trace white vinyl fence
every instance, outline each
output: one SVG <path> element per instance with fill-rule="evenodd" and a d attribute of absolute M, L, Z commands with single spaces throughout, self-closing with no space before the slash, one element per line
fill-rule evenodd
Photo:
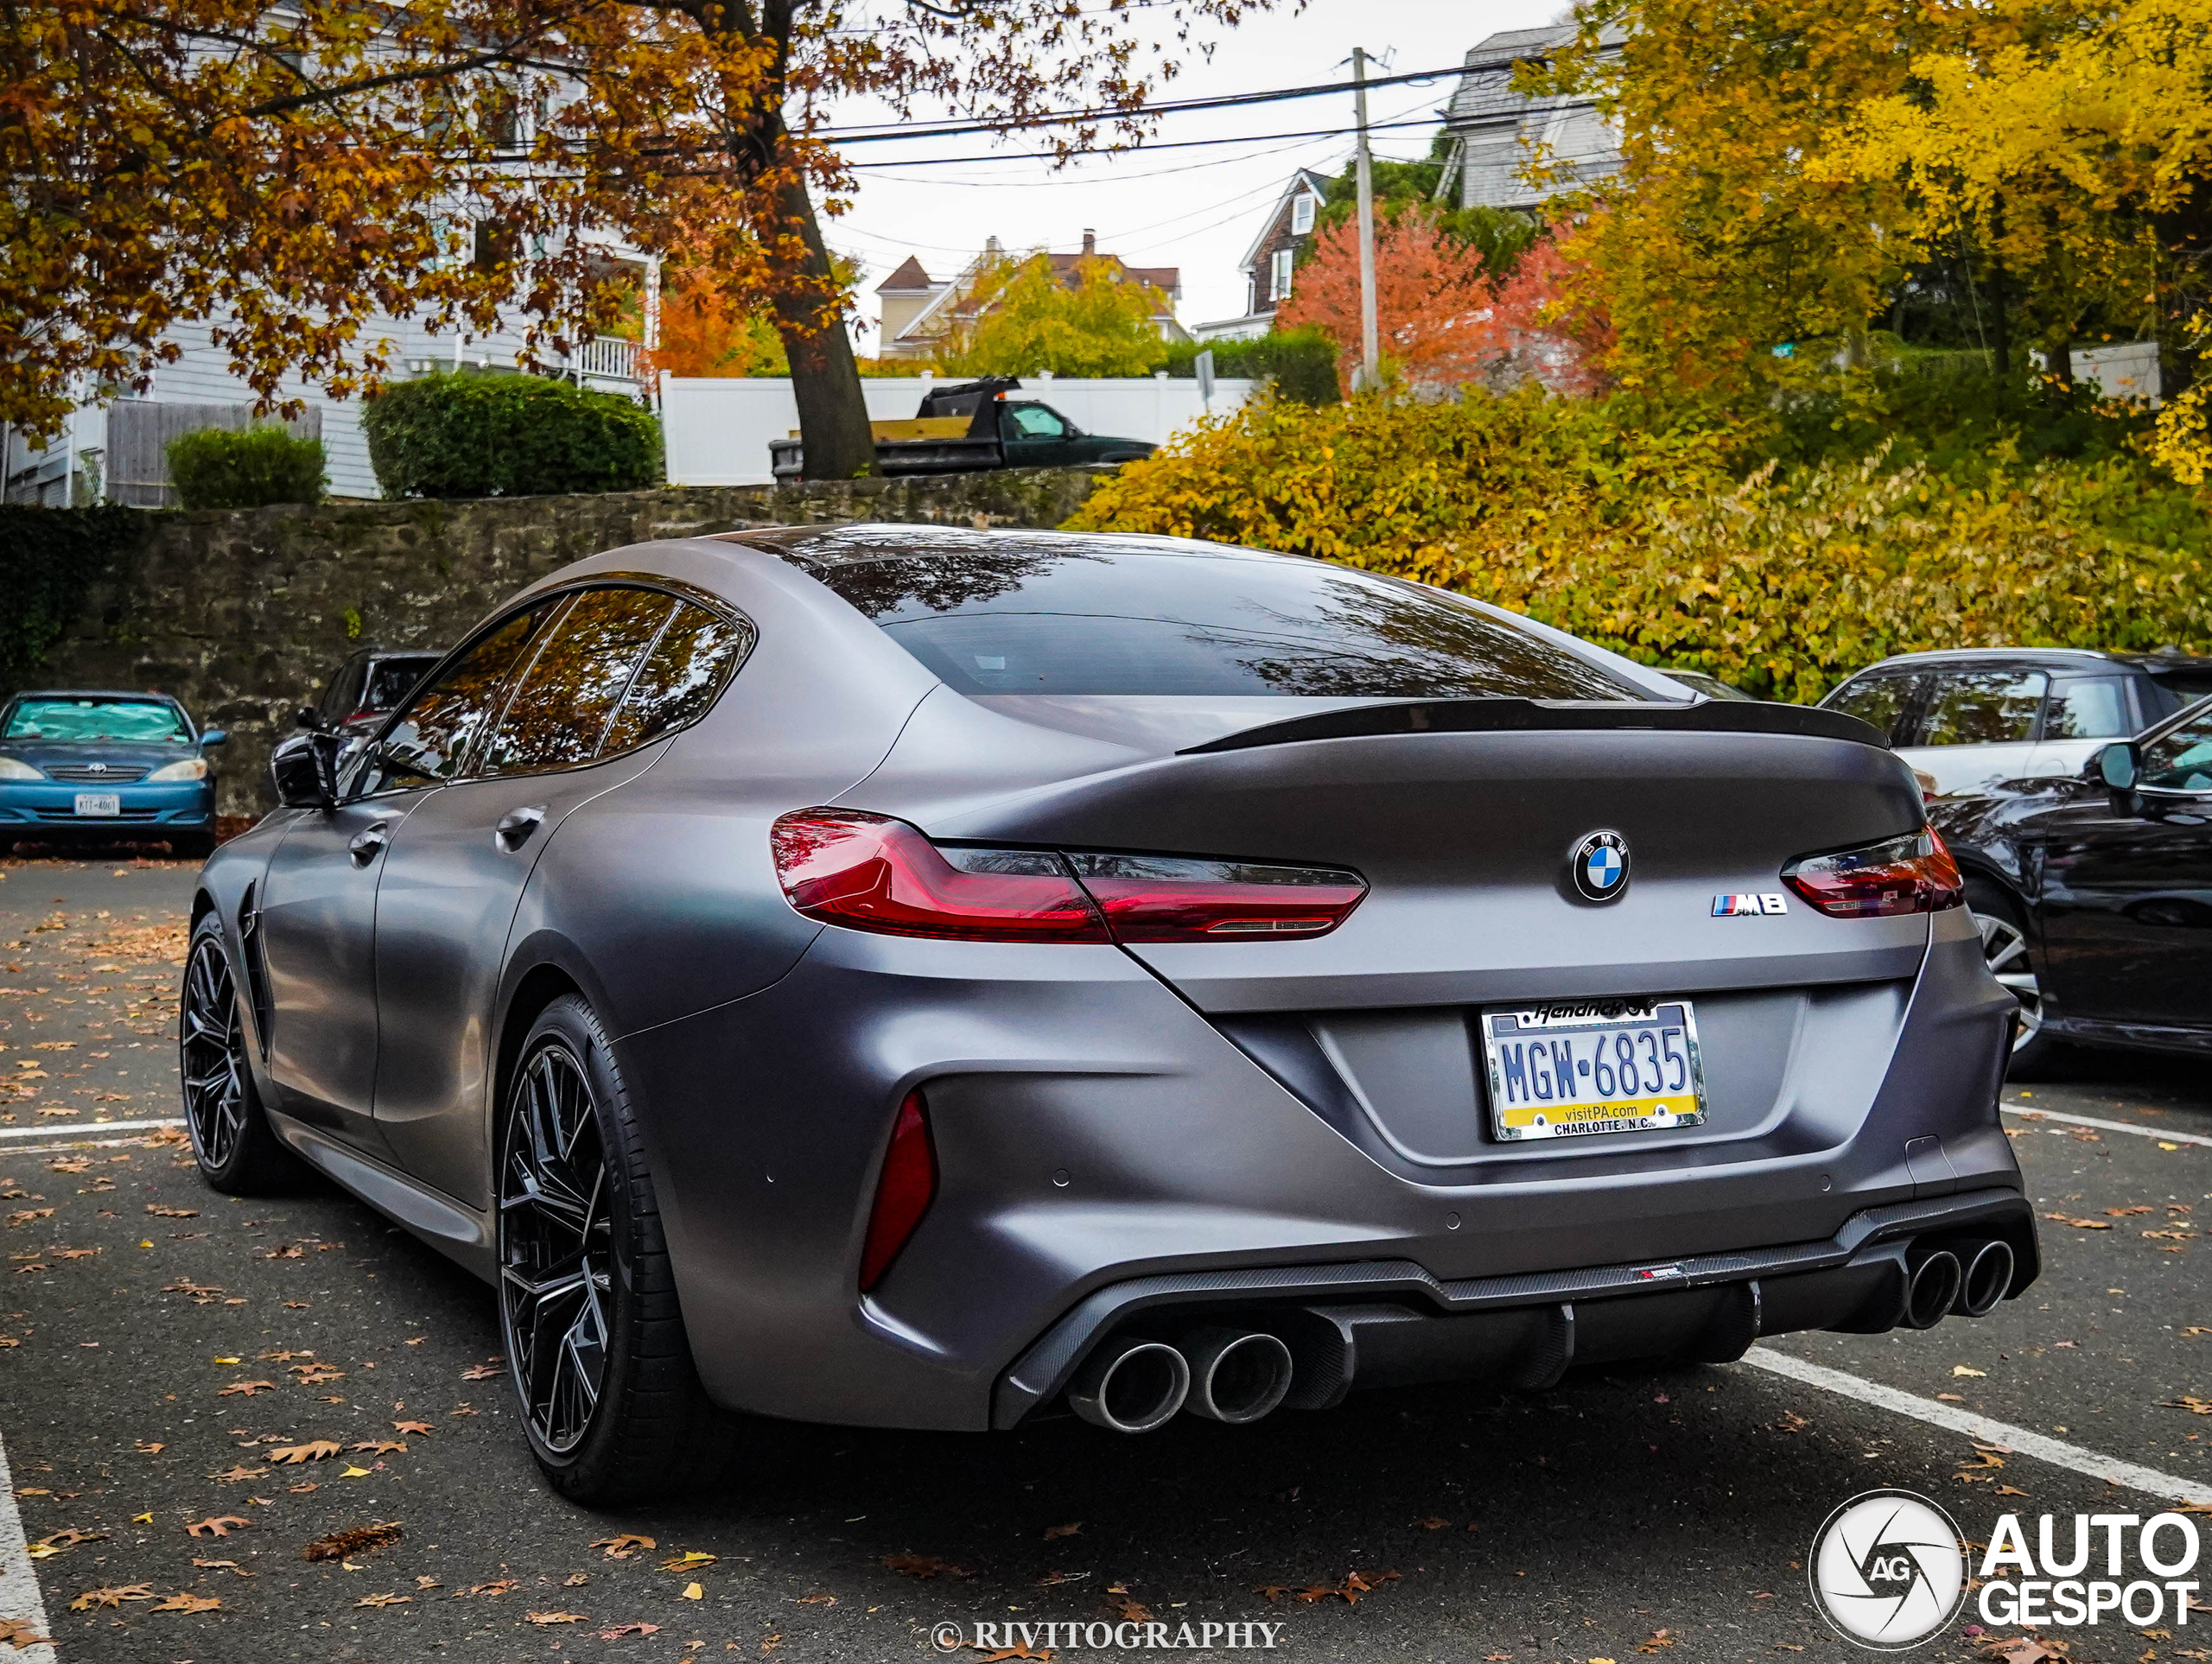
<path fill-rule="evenodd" d="M 720 486 L 771 482 L 769 441 L 785 437 L 798 428 L 797 410 L 789 379 L 760 378 L 664 378 L 661 388 L 666 479 L 671 485 Z M 1196 379 L 1151 378 L 1085 379 L 1026 378 L 1014 398 L 1037 400 L 1055 408 L 1086 433 L 1162 442 L 1208 412 Z M 925 393 L 948 380 L 921 377 L 862 379 L 871 420 L 912 418 Z M 1246 399 L 1255 383 L 1241 379 L 1216 381 L 1210 406 L 1214 414 L 1233 409 Z"/>

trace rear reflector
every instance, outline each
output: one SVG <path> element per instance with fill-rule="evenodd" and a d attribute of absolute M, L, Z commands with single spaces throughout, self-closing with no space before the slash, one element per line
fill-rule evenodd
<path fill-rule="evenodd" d="M 1932 827 L 1872 845 L 1793 861 L 1783 870 L 1783 881 L 1821 911 L 1841 918 L 1883 917 L 1936 911 L 1963 904 L 1961 877 L 1949 852 Z"/>
<path fill-rule="evenodd" d="M 1081 884 L 1101 907 L 1115 940 L 1124 943 L 1154 943 L 1319 936 L 1336 928 L 1363 897 L 1367 887 L 1359 875 L 1346 871 L 1205 860 L 1077 853 L 1067 857 Z"/>
<path fill-rule="evenodd" d="M 812 809 L 788 813 L 774 822 L 770 842 L 782 886 L 794 909 L 809 917 L 857 930 L 898 935 L 996 942 L 1159 943 L 1316 937 L 1340 924 L 1366 894 L 1365 880 L 1351 871 L 1199 859 L 938 846 L 911 824 L 861 810 Z"/>
<path fill-rule="evenodd" d="M 878 933 L 970 940 L 1107 943 L 1109 937 L 1096 911 L 1058 857 L 1047 852 L 938 848 L 914 827 L 884 816 L 853 810 L 816 809 L 785 815 L 772 826 L 772 846 L 782 886 L 794 908 L 812 918 Z"/>
<path fill-rule="evenodd" d="M 880 1280 L 910 1238 L 935 1197 L 938 1171 L 923 1099 L 917 1092 L 909 1094 L 900 1106 L 878 1182 L 859 1271 L 859 1289 L 870 1291 Z"/>

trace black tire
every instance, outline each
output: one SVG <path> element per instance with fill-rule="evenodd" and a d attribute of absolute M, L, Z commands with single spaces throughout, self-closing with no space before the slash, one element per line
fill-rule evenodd
<path fill-rule="evenodd" d="M 270 1194 L 299 1189 L 308 1182 L 308 1170 L 278 1140 L 264 1111 L 253 1078 L 242 1015 L 219 915 L 205 914 L 192 932 L 180 1006 L 180 1075 L 188 1135 L 202 1178 L 214 1191 L 234 1195 Z"/>
<path fill-rule="evenodd" d="M 212 854 L 217 843 L 213 834 L 202 832 L 171 835 L 167 842 L 172 855 L 175 859 L 203 861 Z"/>
<path fill-rule="evenodd" d="M 1966 886 L 1967 905 L 1982 939 L 1985 958 L 1993 974 L 2013 993 L 2022 1009 L 2007 1068 L 2007 1078 L 2031 1081 L 2043 1078 L 2065 1064 L 2070 1051 L 2067 1045 L 2043 1030 L 2044 996 L 2024 909 L 2012 898 L 1989 880 L 1970 879 Z"/>
<path fill-rule="evenodd" d="M 546 1479 L 569 1500 L 594 1508 L 657 1496 L 715 1482 L 728 1464 L 735 1428 L 705 1398 L 687 1340 L 655 1193 L 629 1095 L 594 1013 L 571 994 L 554 1000 L 533 1024 L 520 1050 L 500 1113 L 498 1252 L 502 1333 L 527 1439 Z"/>

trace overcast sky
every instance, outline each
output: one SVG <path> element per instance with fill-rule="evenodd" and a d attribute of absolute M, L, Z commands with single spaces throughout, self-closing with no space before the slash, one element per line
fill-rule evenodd
<path fill-rule="evenodd" d="M 1161 141 L 1236 137 L 1238 143 L 1082 160 L 1057 173 L 983 135 L 855 147 L 849 155 L 868 163 L 852 213 L 824 225 L 830 244 L 865 267 L 861 307 L 869 327 L 861 347 L 873 352 L 878 309 L 873 288 L 910 252 L 938 280 L 955 275 L 992 234 L 1012 250 L 1078 248 L 1084 228 L 1096 228 L 1101 250 L 1141 265 L 1179 265 L 1184 289 L 1179 314 L 1187 326 L 1243 313 L 1245 283 L 1238 265 L 1265 210 L 1294 168 L 1335 173 L 1351 153 L 1349 137 L 1269 137 L 1351 124 L 1351 95 L 1344 94 L 1166 117 L 1155 137 Z M 1562 14 L 1562 0 L 1312 0 L 1299 15 L 1260 15 L 1236 30 L 1219 34 L 1211 63 L 1192 54 L 1166 96 L 1182 99 L 1348 79 L 1352 47 L 1390 58 L 1397 74 L 1457 66 L 1469 48 L 1494 31 L 1541 24 Z M 1447 75 L 1431 84 L 1382 87 L 1370 95 L 1371 122 L 1417 121 L 1419 124 L 1376 133 L 1378 156 L 1422 156 L 1455 79 Z M 911 166 L 917 156 L 973 156 L 1003 149 L 1005 158 L 944 166 Z M 857 107 L 833 117 L 840 125 L 870 120 L 875 112 Z"/>

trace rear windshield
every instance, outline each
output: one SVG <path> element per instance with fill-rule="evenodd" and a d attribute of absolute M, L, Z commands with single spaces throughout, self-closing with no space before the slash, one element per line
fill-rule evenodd
<path fill-rule="evenodd" d="M 163 702 L 130 700 L 28 698 L 19 702 L 10 715 L 3 738 L 12 740 L 86 740 L 188 743 L 190 736 L 180 711 Z"/>
<path fill-rule="evenodd" d="M 988 551 L 838 562 L 815 573 L 953 689 L 964 694 L 1264 695 L 1440 698 L 1515 695 L 1541 699 L 1632 701 L 1648 695 L 1551 641 L 1446 594 L 1321 563 L 1268 557 L 1108 549 Z"/>

